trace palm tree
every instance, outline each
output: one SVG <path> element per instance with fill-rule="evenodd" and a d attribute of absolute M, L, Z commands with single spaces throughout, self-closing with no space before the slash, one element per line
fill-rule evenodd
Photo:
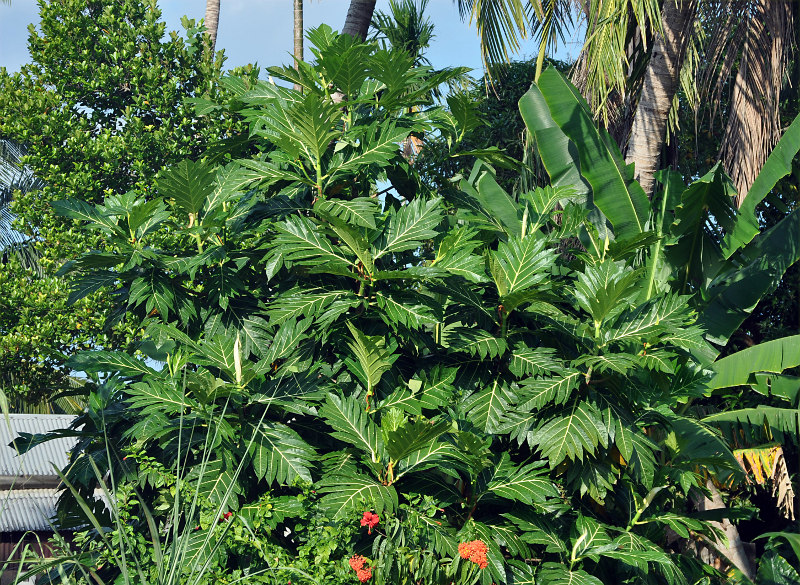
<path fill-rule="evenodd" d="M 664 3 L 662 21 L 662 32 L 658 34 L 653 45 L 648 66 L 645 72 L 640 96 L 627 145 L 626 163 L 635 165 L 635 176 L 648 196 L 652 194 L 655 174 L 666 135 L 669 115 L 679 83 L 679 77 L 691 28 L 694 22 L 697 5 L 696 0 L 669 0 Z"/>
<path fill-rule="evenodd" d="M 772 149 L 780 137 L 779 103 L 789 58 L 795 48 L 794 21 L 798 7 L 796 3 L 771 0 L 740 0 L 736 1 L 706 0 L 671 0 L 664 3 L 662 23 L 663 34 L 658 36 L 649 59 L 643 86 L 633 118 L 634 130 L 627 144 L 627 162 L 634 162 L 643 187 L 650 193 L 653 173 L 657 168 L 661 143 L 666 135 L 664 120 L 668 119 L 674 130 L 676 115 L 675 83 L 668 85 L 659 67 L 663 65 L 658 48 L 661 40 L 677 35 L 670 66 L 672 80 L 680 78 L 684 95 L 696 112 L 702 100 L 711 104 L 712 116 L 716 115 L 726 84 L 733 87 L 718 158 L 732 178 L 738 193 L 736 203 L 740 206 Z M 664 92 L 645 92 L 648 80 L 659 74 L 655 89 L 673 88 L 671 96 Z M 646 131 L 659 127 L 658 135 Z"/>
<path fill-rule="evenodd" d="M 734 87 L 719 157 L 739 190 L 738 203 L 742 201 L 780 134 L 777 106 L 790 55 L 798 44 L 794 26 L 800 3 L 780 0 L 662 0 L 638 0 L 455 0 L 463 17 L 475 22 L 485 61 L 489 68 L 507 59 L 509 51 L 519 50 L 521 40 L 531 36 L 539 41 L 537 77 L 544 59 L 566 35 L 578 17 L 586 22 L 586 39 L 573 77 L 599 119 L 618 130 L 614 133 L 630 162 L 634 162 L 643 186 L 652 185 L 652 174 L 660 162 L 660 150 L 668 129 L 676 126 L 675 100 L 677 79 L 684 95 L 695 108 L 702 99 L 717 104 L 724 87 Z"/>
<path fill-rule="evenodd" d="M 413 57 L 415 66 L 430 64 L 424 54 L 433 38 L 434 25 L 430 19 L 423 15 L 430 0 L 421 0 L 418 6 L 413 0 L 389 0 L 390 14 L 379 11 L 374 14 L 372 25 L 377 37 L 385 39 L 393 48 L 404 50 Z"/>
<path fill-rule="evenodd" d="M 737 204 L 740 206 L 769 154 L 781 135 L 779 112 L 780 95 L 791 53 L 795 51 L 798 38 L 795 23 L 798 13 L 798 3 L 770 0 L 752 0 L 743 4 L 738 20 L 738 42 L 743 43 L 740 50 L 733 51 L 740 55 L 731 98 L 731 107 L 722 144 L 720 156 L 737 189 Z M 725 57 L 722 67 L 730 69 L 729 57 Z M 706 71 L 713 65 L 710 61 L 706 65 Z M 716 84 L 722 85 L 722 80 L 718 78 Z"/>
<path fill-rule="evenodd" d="M 207 32 L 210 38 L 210 47 L 211 51 L 214 51 L 216 43 L 220 10 L 220 0 L 207 0 L 206 3 L 205 24 Z"/>
<path fill-rule="evenodd" d="M 303 15 L 303 0 L 294 0 L 294 49 L 295 69 L 299 69 L 299 62 L 303 60 L 304 56 L 303 36 L 304 32 Z M 295 91 L 301 91 L 302 87 L 298 84 L 294 84 Z"/>
<path fill-rule="evenodd" d="M 344 25 L 342 30 L 342 34 L 347 34 L 365 41 L 371 23 L 376 4 L 376 0 L 351 0 Z"/>

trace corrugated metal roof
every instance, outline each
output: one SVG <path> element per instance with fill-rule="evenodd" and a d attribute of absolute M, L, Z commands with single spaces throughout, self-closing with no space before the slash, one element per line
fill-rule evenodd
<path fill-rule="evenodd" d="M 62 470 L 69 463 L 68 454 L 78 439 L 75 438 L 61 438 L 43 443 L 22 454 L 18 454 L 14 447 L 8 446 L 11 441 L 18 437 L 20 432 L 35 434 L 44 433 L 69 427 L 75 417 L 70 415 L 44 415 L 10 414 L 10 429 L 6 418 L 0 415 L 0 476 L 43 477 L 57 477 L 53 469 L 53 465 Z"/>
<path fill-rule="evenodd" d="M 56 489 L 17 489 L 0 491 L 0 532 L 43 531 L 51 530 L 50 519 L 54 516 L 59 493 Z"/>

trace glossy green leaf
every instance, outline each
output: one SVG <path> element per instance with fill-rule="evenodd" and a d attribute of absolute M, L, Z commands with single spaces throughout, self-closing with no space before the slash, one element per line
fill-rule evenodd
<path fill-rule="evenodd" d="M 410 291 L 406 292 L 400 291 L 378 291 L 375 296 L 378 306 L 384 311 L 385 319 L 388 323 L 398 323 L 413 329 L 419 329 L 425 326 L 433 326 L 440 322 L 442 316 L 438 315 L 439 308 L 432 298 Z"/>
<path fill-rule="evenodd" d="M 146 374 L 158 376 L 158 372 L 140 360 L 128 354 L 118 351 L 108 351 L 98 350 L 96 351 L 87 351 L 76 354 L 68 361 L 69 367 L 75 370 L 89 373 L 102 372 L 108 373 L 117 372 L 126 376 L 135 376 Z"/>
<path fill-rule="evenodd" d="M 550 182 L 553 187 L 569 188 L 574 194 L 571 199 L 576 203 L 592 207 L 592 191 L 588 181 L 580 174 L 581 162 L 577 147 L 558 126 L 551 115 L 547 102 L 538 86 L 534 83 L 525 95 L 519 100 L 519 110 L 528 130 L 536 141 L 536 147 L 545 169 L 550 177 Z"/>
<path fill-rule="evenodd" d="M 323 495 L 322 504 L 333 519 L 339 519 L 350 515 L 354 516 L 370 509 L 378 513 L 385 511 L 392 513 L 398 505 L 398 496 L 394 486 L 386 486 L 362 474 L 342 474 L 328 476 L 319 484 L 318 491 Z"/>
<path fill-rule="evenodd" d="M 734 228 L 727 233 L 722 248 L 726 258 L 730 257 L 735 251 L 746 245 L 759 233 L 760 229 L 755 212 L 757 206 L 772 190 L 778 182 L 792 171 L 793 161 L 800 150 L 800 117 L 799 115 L 785 131 L 765 162 L 742 203 Z"/>
<path fill-rule="evenodd" d="M 500 431 L 506 414 L 517 399 L 511 389 L 502 381 L 495 380 L 485 388 L 474 393 L 464 401 L 462 407 L 474 424 L 483 431 L 489 433 L 496 433 Z"/>
<path fill-rule="evenodd" d="M 479 161 L 473 169 L 469 181 L 462 179 L 460 187 L 466 199 L 475 210 L 480 212 L 486 219 L 498 229 L 510 236 L 521 236 L 520 210 L 514 201 L 499 185 L 496 180 L 492 169 L 486 169 Z"/>
<path fill-rule="evenodd" d="M 800 575 L 797 571 L 787 560 L 782 557 L 774 550 L 767 550 L 760 560 L 757 575 L 757 583 L 760 585 L 800 585 Z"/>
<path fill-rule="evenodd" d="M 540 347 L 532 349 L 520 344 L 511 352 L 511 361 L 509 365 L 509 369 L 515 376 L 520 377 L 532 375 L 536 375 L 551 374 L 564 368 L 562 362 L 557 358 L 553 349 L 544 347 Z"/>
<path fill-rule="evenodd" d="M 441 199 L 434 199 L 427 201 L 419 198 L 402 207 L 399 211 L 390 213 L 384 233 L 377 242 L 373 250 L 373 256 L 376 261 L 389 252 L 401 252 L 418 248 L 424 240 L 431 239 L 437 235 L 434 230 L 442 220 Z"/>
<path fill-rule="evenodd" d="M 293 430 L 285 425 L 268 421 L 263 421 L 251 427 L 252 437 L 248 447 L 252 458 L 252 464 L 257 477 L 269 483 L 276 482 L 283 485 L 290 485 L 298 478 L 310 482 L 312 481 L 310 469 L 312 460 L 316 458 L 314 449 L 309 445 Z"/>
<path fill-rule="evenodd" d="M 374 424 L 366 413 L 362 404 L 352 397 L 343 398 L 333 394 L 329 394 L 327 399 L 319 411 L 321 417 L 334 429 L 333 436 L 357 447 L 367 453 L 372 461 L 378 461 L 383 451 L 383 442 L 379 428 Z"/>
<path fill-rule="evenodd" d="M 490 269 L 498 290 L 502 305 L 506 296 L 521 291 L 526 290 L 542 282 L 551 275 L 550 268 L 555 264 L 556 254 L 551 250 L 545 248 L 546 241 L 530 235 L 522 239 L 513 238 L 499 244 L 497 251 L 491 253 L 493 260 L 490 264 Z"/>
<path fill-rule="evenodd" d="M 542 73 L 537 84 L 553 120 L 577 148 L 581 164 L 580 172 L 592 188 L 594 205 L 598 207 L 613 225 L 615 236 L 623 238 L 632 236 L 644 231 L 650 205 L 642 188 L 633 178 L 633 169 L 626 165 L 616 145 L 606 131 L 598 126 L 582 96 L 555 68 L 551 67 Z M 537 139 L 537 147 L 543 149 L 542 141 Z M 563 143 L 553 142 L 563 151 Z"/>
<path fill-rule="evenodd" d="M 204 163 L 185 160 L 180 163 L 160 173 L 157 185 L 162 197 L 174 199 L 175 205 L 188 214 L 197 214 L 202 208 L 207 198 L 213 192 L 215 176 L 212 168 L 207 167 Z"/>
<path fill-rule="evenodd" d="M 608 446 L 608 431 L 597 408 L 592 404 L 584 401 L 576 403 L 574 407 L 564 411 L 544 424 L 534 432 L 530 440 L 549 461 L 550 467 L 554 468 L 567 458 L 583 460 L 584 456 L 594 454 L 600 445 Z"/>
<path fill-rule="evenodd" d="M 571 530 L 571 542 L 572 554 L 574 558 L 587 557 L 591 557 L 605 552 L 615 547 L 605 528 L 597 521 L 590 517 L 579 515 L 574 524 Z"/>
<path fill-rule="evenodd" d="M 754 238 L 742 252 L 743 257 L 739 266 L 735 265 L 709 286 L 707 294 L 707 304 L 698 316 L 698 324 L 707 331 L 706 339 L 718 345 L 724 345 L 730 337 L 753 310 L 762 297 L 776 288 L 787 269 L 800 259 L 800 210 L 795 210 L 773 227 Z"/>
<path fill-rule="evenodd" d="M 769 372 L 779 374 L 785 370 L 800 365 L 800 336 L 792 336 L 766 342 L 745 349 L 719 360 L 712 365 L 715 374 L 708 383 L 708 388 L 713 389 L 752 384 L 756 382 L 753 374 L 763 372 Z"/>
<path fill-rule="evenodd" d="M 479 494 L 478 498 L 493 495 L 530 505 L 534 503 L 543 503 L 549 499 L 559 497 L 558 489 L 549 478 L 543 462 L 534 463 L 518 466 L 511 462 L 506 452 L 500 459 L 478 477 L 477 488 Z"/>
<path fill-rule="evenodd" d="M 396 462 L 407 457 L 414 452 L 428 448 L 434 444 L 440 436 L 450 429 L 450 423 L 446 421 L 437 421 L 418 420 L 414 422 L 407 422 L 395 430 L 384 432 L 384 446 L 391 459 Z"/>
<path fill-rule="evenodd" d="M 482 359 L 494 358 L 504 354 L 507 348 L 507 344 L 505 340 L 494 336 L 488 332 L 480 329 L 461 327 L 457 327 L 446 330 L 446 342 L 448 346 L 455 351 L 465 352 L 474 356 L 478 356 Z"/>
<path fill-rule="evenodd" d="M 721 234 L 731 230 L 735 224 L 737 213 L 733 197 L 736 192 L 719 163 L 715 167 L 684 190 L 680 202 L 675 211 L 675 217 L 669 232 L 676 242 L 666 247 L 666 257 L 671 262 L 681 293 L 690 290 L 691 286 L 704 287 L 716 276 L 724 259 L 720 248 Z"/>
<path fill-rule="evenodd" d="M 385 346 L 385 340 L 380 336 L 368 336 L 363 334 L 348 321 L 347 325 L 354 339 L 347 343 L 357 362 L 350 361 L 351 365 L 367 391 L 367 396 L 371 396 L 383 375 L 391 366 L 394 360 L 391 353 Z"/>
<path fill-rule="evenodd" d="M 537 574 L 536 583 L 543 585 L 603 585 L 603 582 L 599 579 L 582 570 L 572 571 L 567 566 L 557 563 L 549 562 L 545 562 L 540 570 Z"/>
<path fill-rule="evenodd" d="M 339 218 L 346 222 L 359 226 L 375 229 L 377 225 L 375 221 L 378 209 L 377 200 L 370 198 L 363 197 L 350 200 L 336 199 L 320 199 L 314 206 L 315 209 Z"/>

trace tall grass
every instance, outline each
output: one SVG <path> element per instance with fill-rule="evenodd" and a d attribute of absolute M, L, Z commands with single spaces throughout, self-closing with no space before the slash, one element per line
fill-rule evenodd
<path fill-rule="evenodd" d="M 86 528 L 91 536 L 80 548 L 59 530 L 58 526 L 52 525 L 56 555 L 48 558 L 38 555 L 30 544 L 17 544 L 22 551 L 14 583 L 21 584 L 35 577 L 38 583 L 68 585 L 201 585 L 208 582 L 214 568 L 213 559 L 223 545 L 225 536 L 232 526 L 230 522 L 213 522 L 208 530 L 199 533 L 195 528 L 202 504 L 200 490 L 213 454 L 211 446 L 218 442 L 222 420 L 228 408 L 227 400 L 217 414 L 208 416 L 207 424 L 210 431 L 206 434 L 200 462 L 190 467 L 188 446 L 196 427 L 187 425 L 181 413 L 178 428 L 178 458 L 175 468 L 174 502 L 165 519 L 159 520 L 144 500 L 138 488 L 127 483 L 125 490 L 132 490 L 147 528 L 147 549 L 144 553 L 126 525 L 126 501 L 121 500 L 122 487 L 110 471 L 105 477 L 94 460 L 89 458 L 100 492 L 110 514 L 112 526 L 104 526 L 86 499 L 61 470 L 56 470 L 65 488 L 77 502 L 87 522 Z M 290 572 L 311 583 L 316 583 L 312 576 L 293 567 L 274 566 L 254 571 L 227 583 L 231 585 L 259 576 L 275 582 L 278 572 Z M 221 518 L 234 494 L 232 481 L 213 511 L 213 517 Z M 111 446 L 103 424 L 107 468 L 113 470 L 113 459 L 120 456 Z M 245 463 L 243 458 L 233 473 L 234 480 L 241 474 Z M 187 499 L 184 495 L 191 483 L 195 484 Z M 194 482 L 189 479 L 190 472 L 197 478 Z M 181 390 L 185 396 L 185 378 Z M 255 439 L 253 435 L 248 439 L 251 445 Z M 101 561 L 112 566 L 98 566 Z"/>

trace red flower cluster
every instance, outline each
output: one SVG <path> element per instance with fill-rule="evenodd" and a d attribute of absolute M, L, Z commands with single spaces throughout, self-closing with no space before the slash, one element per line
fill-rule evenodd
<path fill-rule="evenodd" d="M 349 565 L 356 573 L 358 580 L 363 583 L 369 580 L 372 576 L 372 570 L 369 566 L 365 567 L 365 559 L 359 555 L 355 555 L 349 559 Z"/>
<path fill-rule="evenodd" d="M 221 522 L 229 520 L 232 515 L 233 515 L 232 512 L 225 512 L 219 519 L 220 524 Z"/>
<path fill-rule="evenodd" d="M 371 530 L 379 523 L 380 519 L 378 515 L 368 511 L 363 513 L 364 514 L 360 522 L 361 526 L 368 526 L 368 534 L 371 534 Z"/>
<path fill-rule="evenodd" d="M 485 569 L 488 565 L 488 563 L 486 555 L 488 551 L 487 545 L 480 540 L 476 540 L 464 543 L 460 543 L 458 547 L 459 553 L 462 558 L 467 559 L 478 565 L 480 569 Z"/>

